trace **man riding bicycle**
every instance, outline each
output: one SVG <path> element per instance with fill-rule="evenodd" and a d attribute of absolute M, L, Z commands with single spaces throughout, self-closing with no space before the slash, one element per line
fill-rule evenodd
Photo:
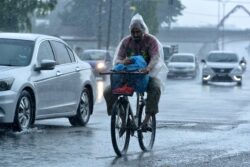
<path fill-rule="evenodd" d="M 162 48 L 160 43 L 155 36 L 148 33 L 148 28 L 145 23 L 141 15 L 137 14 L 131 19 L 131 22 L 129 28 L 131 34 L 123 39 L 118 46 L 116 50 L 113 63 L 114 65 L 119 64 L 129 65 L 132 62 L 128 59 L 132 56 L 138 55 L 142 55 L 147 63 L 147 68 L 140 70 L 143 72 L 147 72 L 149 75 L 149 82 L 146 90 L 147 94 L 146 107 L 146 115 L 141 125 L 141 128 L 146 127 L 151 115 L 155 114 L 159 112 L 158 107 L 159 100 L 161 95 L 161 86 L 164 86 L 165 83 L 162 81 L 165 81 L 167 74 L 167 68 L 163 61 L 163 53 Z M 107 107 L 108 115 L 111 115 L 112 106 L 117 99 L 117 95 L 113 95 L 111 90 L 111 86 L 107 86 L 104 91 L 104 97 L 107 103 Z"/>

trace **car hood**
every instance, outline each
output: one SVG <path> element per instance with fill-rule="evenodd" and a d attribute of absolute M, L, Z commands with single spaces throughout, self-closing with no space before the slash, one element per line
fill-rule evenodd
<path fill-rule="evenodd" d="M 195 64 L 193 63 L 179 62 L 170 62 L 169 64 L 168 62 L 168 67 L 195 67 Z"/>
<path fill-rule="evenodd" d="M 8 71 L 18 69 L 16 68 L 20 68 L 20 67 L 6 66 L 0 66 L 0 73 Z"/>
<path fill-rule="evenodd" d="M 236 68 L 240 65 L 237 63 L 221 63 L 215 62 L 217 63 L 212 62 L 208 62 L 206 63 L 207 67 L 216 68 Z"/>
<path fill-rule="evenodd" d="M 25 69 L 24 67 L 16 66 L 0 66 L 0 78 L 7 78 L 12 76 L 16 74 L 22 74 Z"/>

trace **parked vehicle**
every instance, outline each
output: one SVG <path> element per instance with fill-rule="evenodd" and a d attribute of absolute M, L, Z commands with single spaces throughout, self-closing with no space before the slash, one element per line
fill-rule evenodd
<path fill-rule="evenodd" d="M 164 60 L 166 64 L 168 64 L 166 63 L 170 60 L 169 59 L 173 54 L 178 52 L 178 45 L 164 45 L 163 48 L 164 56 Z"/>
<path fill-rule="evenodd" d="M 201 60 L 204 64 L 204 65 L 202 69 L 202 84 L 206 84 L 210 81 L 217 82 L 221 81 L 226 82 L 236 82 L 238 86 L 242 84 L 242 78 L 243 70 L 241 65 L 240 64 L 239 56 L 234 52 L 222 51 L 212 51 L 207 55 L 206 59 Z"/>
<path fill-rule="evenodd" d="M 103 77 L 104 80 L 106 76 L 102 76 L 98 74 L 101 72 L 105 72 L 110 71 L 110 70 L 112 67 L 112 57 L 110 51 L 97 49 L 88 49 L 78 54 L 78 55 L 81 60 L 86 61 L 90 64 L 93 69 L 94 73 L 96 77 Z"/>
<path fill-rule="evenodd" d="M 197 60 L 194 54 L 190 53 L 178 53 L 174 54 L 170 57 L 167 65 L 169 70 L 167 77 L 170 78 L 182 76 L 180 77 L 190 77 L 195 78 L 197 74 L 198 69 L 198 65 Z"/>
<path fill-rule="evenodd" d="M 95 79 L 89 64 L 80 60 L 67 44 L 62 40 L 58 38 L 50 36 L 35 34 L 7 33 L 0 33 L 0 119 L 0 123 L 12 123 L 14 131 L 21 131 L 26 129 L 33 125 L 35 120 L 52 118 L 67 117 L 72 126 L 83 126 L 87 124 L 93 111 L 93 106 L 96 96 L 96 86 Z"/>

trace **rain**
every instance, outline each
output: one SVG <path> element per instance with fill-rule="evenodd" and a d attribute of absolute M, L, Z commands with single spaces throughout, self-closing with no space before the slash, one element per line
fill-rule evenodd
<path fill-rule="evenodd" d="M 0 63 L 0 166 L 7 167 L 31 166 L 64 167 L 97 166 L 110 167 L 136 166 L 159 167 L 168 166 L 193 167 L 250 166 L 250 118 L 249 109 L 250 81 L 248 64 L 250 59 L 250 2 L 246 0 L 34 0 L 30 1 L 20 0 L 0 1 L 1 24 L 0 28 L 0 49 L 2 53 Z M 118 47 L 121 41 L 132 33 L 130 29 L 130 20 L 137 14 L 141 14 L 150 33 L 160 41 L 160 49 L 165 55 L 161 58 L 167 68 L 168 73 L 160 78 L 164 83 L 159 102 L 159 111 L 156 115 L 156 134 L 152 150 L 143 151 L 138 140 L 140 135 L 136 132 L 130 135 L 130 141 L 127 152 L 121 156 L 117 155 L 112 143 L 111 132 L 111 117 L 107 112 L 107 106 L 103 94 L 106 87 L 111 84 L 109 75 L 102 76 L 100 72 L 108 72 L 113 69 Z M 30 58 L 30 67 L 26 64 L 17 66 L 7 62 L 7 56 L 3 53 L 11 53 L 12 49 L 5 49 L 5 38 L 17 39 L 21 38 L 15 33 L 36 35 L 43 34 L 44 39 L 51 37 L 65 42 L 66 50 L 72 63 L 81 62 L 73 72 L 86 70 L 83 76 L 77 75 L 81 80 L 60 79 L 60 82 L 68 80 L 71 85 L 69 93 L 67 84 L 61 91 L 58 85 L 63 86 L 63 84 L 51 85 L 45 83 L 40 87 L 36 87 L 40 81 L 38 75 L 47 75 L 54 71 L 60 76 L 68 76 L 59 74 L 58 62 L 45 61 L 44 70 Z M 21 77 L 13 78 L 11 72 L 5 72 L 14 69 L 24 77 L 30 74 L 38 78 L 27 77 L 27 83 L 18 88 L 15 84 Z M 27 111 L 21 113 L 19 102 L 24 88 L 29 94 L 23 103 Z M 128 98 L 133 112 L 135 115 L 137 98 L 136 93 Z M 21 127 L 17 128 L 18 113 L 27 119 L 31 118 L 30 123 L 24 124 L 20 121 Z M 39 54 L 39 45 L 29 43 L 29 53 L 32 49 L 34 54 Z M 57 96 L 38 96 L 47 94 L 46 88 L 58 90 Z M 52 52 L 46 52 L 46 56 L 57 53 L 52 42 L 48 42 Z M 86 89 L 75 90 L 80 84 L 86 84 Z M 64 108 L 69 109 L 74 108 L 74 113 L 64 113 Z M 13 106 L 6 109 L 5 104 L 13 101 Z M 56 98 L 64 100 L 64 104 L 56 103 Z M 16 34 L 10 37 L 1 36 L 6 33 Z M 46 115 L 41 114 L 46 111 L 50 112 L 49 107 L 52 111 Z M 53 106 L 59 108 L 54 114 Z M 31 72 L 23 71 L 27 66 Z M 72 97 L 72 101 L 66 101 L 67 97 Z M 23 124 L 31 127 L 22 129 Z M 23 44 L 20 50 L 27 50 Z M 42 100 L 38 97 L 48 97 Z M 14 114 L 7 116 L 13 110 Z M 21 54 L 20 59 L 25 60 Z M 15 93 L 15 97 L 9 98 Z"/>

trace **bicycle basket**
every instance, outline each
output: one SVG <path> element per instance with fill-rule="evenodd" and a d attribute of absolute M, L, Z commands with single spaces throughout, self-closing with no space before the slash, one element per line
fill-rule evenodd
<path fill-rule="evenodd" d="M 122 95 L 132 96 L 134 92 L 142 93 L 146 91 L 147 86 L 149 78 L 148 75 L 135 74 L 131 74 L 127 73 L 125 74 L 113 74 L 110 76 L 111 82 L 111 86 L 112 92 L 113 94 Z"/>

